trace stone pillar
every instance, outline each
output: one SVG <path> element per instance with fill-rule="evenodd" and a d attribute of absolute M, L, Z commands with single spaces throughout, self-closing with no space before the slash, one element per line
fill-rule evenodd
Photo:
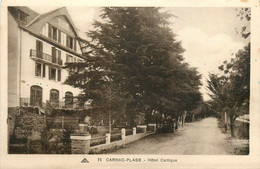
<path fill-rule="evenodd" d="M 122 128 L 121 131 L 122 136 L 122 140 L 125 140 L 126 136 L 126 133 L 125 128 Z"/>
<path fill-rule="evenodd" d="M 88 154 L 90 150 L 90 143 L 91 135 L 87 134 L 79 133 L 73 133 L 70 135 L 71 143 L 71 153 L 74 154 Z"/>
<path fill-rule="evenodd" d="M 133 127 L 133 135 L 136 135 L 136 127 Z"/>
<path fill-rule="evenodd" d="M 79 124 L 79 132 L 82 133 L 87 133 L 88 131 L 87 130 L 88 124 Z"/>
<path fill-rule="evenodd" d="M 173 125 L 173 133 L 175 133 L 176 129 L 176 122 L 174 122 Z"/>
<path fill-rule="evenodd" d="M 107 133 L 106 136 L 106 144 L 110 144 L 111 137 L 109 133 Z"/>
<path fill-rule="evenodd" d="M 151 128 L 151 132 L 156 132 L 156 124 L 148 124 L 148 127 Z"/>

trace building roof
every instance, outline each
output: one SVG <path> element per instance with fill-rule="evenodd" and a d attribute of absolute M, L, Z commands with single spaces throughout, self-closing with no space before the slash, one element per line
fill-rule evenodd
<path fill-rule="evenodd" d="M 18 24 L 19 25 L 24 26 L 28 23 L 30 22 L 38 16 L 39 16 L 39 13 L 38 13 L 31 9 L 25 6 L 11 6 L 7 8 L 12 10 L 11 11 L 13 10 L 11 9 L 17 9 L 27 14 L 27 23 L 21 22 L 19 22 L 16 20 Z M 13 14 L 15 13 L 10 12 Z"/>
<path fill-rule="evenodd" d="M 21 22 L 16 19 L 17 22 L 20 27 L 30 32 L 35 35 L 47 40 L 46 38 L 41 35 L 41 32 L 44 25 L 45 24 L 50 21 L 53 20 L 51 19 L 58 16 L 62 16 L 65 17 L 71 27 L 73 32 L 74 32 L 76 38 L 81 39 L 85 39 L 84 34 L 85 33 L 80 32 L 80 30 L 76 28 L 74 23 L 68 12 L 67 8 L 66 7 L 62 7 L 48 12 L 46 13 L 40 14 L 27 7 L 23 6 L 13 6 L 8 8 L 13 9 L 17 9 L 27 14 L 27 23 Z M 73 51 L 69 51 L 71 52 L 75 54 L 77 54 Z M 81 43 L 78 44 L 81 46 Z M 60 44 L 55 44 L 58 45 Z"/>
<path fill-rule="evenodd" d="M 23 12 L 27 14 L 28 14 L 27 19 L 27 23 L 17 22 L 19 26 L 21 26 L 29 31 L 34 33 L 35 34 L 40 34 L 42 29 L 43 25 L 49 21 L 53 18 L 57 16 L 65 16 L 73 30 L 76 36 L 82 39 L 86 39 L 84 38 L 82 33 L 80 33 L 79 29 L 77 29 L 71 17 L 70 16 L 66 7 L 62 7 L 48 12 L 46 13 L 40 14 L 29 8 L 24 6 L 13 6 L 9 8 L 14 8 L 18 9 Z"/>
<path fill-rule="evenodd" d="M 73 30 L 77 37 L 78 37 L 78 34 L 77 29 L 74 24 L 66 8 L 67 7 L 63 7 L 52 11 L 39 15 L 24 27 L 28 28 L 31 31 L 35 33 L 40 33 L 41 31 L 41 29 L 45 23 L 49 21 L 53 18 L 57 16 L 65 16 L 69 23 L 73 29 Z"/>

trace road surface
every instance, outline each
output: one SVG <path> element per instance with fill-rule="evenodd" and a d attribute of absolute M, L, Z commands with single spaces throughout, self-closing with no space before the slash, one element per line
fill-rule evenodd
<path fill-rule="evenodd" d="M 151 135 L 137 141 L 129 144 L 122 148 L 116 149 L 112 151 L 108 152 L 108 154 L 164 154 L 171 155 L 169 154 L 184 155 L 222 155 L 227 154 L 225 147 L 226 145 L 225 134 L 223 134 L 217 125 L 217 118 L 207 118 L 198 122 L 190 123 L 186 123 L 184 128 L 180 127 L 179 131 L 175 133 L 164 133 Z"/>

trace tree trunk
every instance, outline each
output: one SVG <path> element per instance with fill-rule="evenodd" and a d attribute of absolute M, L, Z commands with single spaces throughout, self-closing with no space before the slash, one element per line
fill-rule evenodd
<path fill-rule="evenodd" d="M 108 120 L 109 126 L 109 133 L 110 135 L 112 131 L 111 120 L 111 112 L 109 110 L 109 116 Z"/>
<path fill-rule="evenodd" d="M 28 136 L 26 142 L 26 146 L 27 154 L 30 154 L 30 148 L 31 138 L 32 137 Z"/>
<path fill-rule="evenodd" d="M 225 111 L 225 118 L 224 116 L 225 125 L 224 123 L 225 127 L 225 134 L 227 131 L 227 126 L 228 128 L 227 119 L 227 115 Z"/>
<path fill-rule="evenodd" d="M 230 124 L 231 136 L 232 138 L 235 137 L 234 132 L 234 128 L 233 124 L 234 126 L 234 121 L 232 117 L 230 117 Z"/>

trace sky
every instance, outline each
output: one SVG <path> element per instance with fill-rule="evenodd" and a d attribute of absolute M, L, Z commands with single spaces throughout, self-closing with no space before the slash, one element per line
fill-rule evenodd
<path fill-rule="evenodd" d="M 185 61 L 189 63 L 191 67 L 196 67 L 200 74 L 202 74 L 202 84 L 201 90 L 204 100 L 208 100 L 209 96 L 207 95 L 206 82 L 209 73 L 219 73 L 218 67 L 226 60 L 230 60 L 232 56 L 232 53 L 236 53 L 238 50 L 243 48 L 248 42 L 241 37 L 240 34 L 237 34 L 235 28 L 239 29 L 243 26 L 249 24 L 237 18 L 235 8 L 221 7 L 217 8 L 209 7 L 179 7 L 177 8 L 167 8 L 161 9 L 171 13 L 177 17 L 170 18 L 170 26 L 175 34 L 178 41 L 181 41 L 182 45 L 185 50 L 183 54 Z M 91 24 L 94 19 L 99 19 L 98 17 L 100 13 L 99 9 L 94 7 L 67 7 L 68 11 L 76 26 L 78 28 L 83 32 L 87 32 L 91 28 Z M 29 7 L 39 13 L 44 13 L 57 8 L 58 7 L 50 7 L 46 8 L 40 7 Z"/>

